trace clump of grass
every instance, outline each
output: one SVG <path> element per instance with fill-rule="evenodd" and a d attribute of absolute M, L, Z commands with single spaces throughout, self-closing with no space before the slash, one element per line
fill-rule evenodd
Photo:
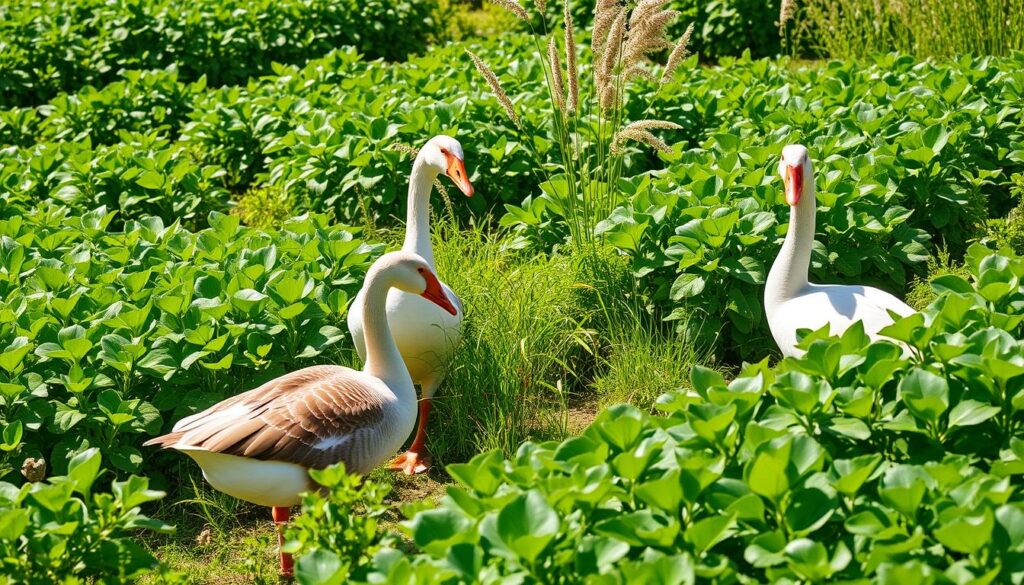
<path fill-rule="evenodd" d="M 803 0 L 796 33 L 810 47 L 836 58 L 859 58 L 882 52 L 897 51 L 920 57 L 947 57 L 967 53 L 986 55 L 1007 55 L 1016 50 L 1024 50 L 1024 13 L 1019 0 L 962 0 L 955 2 L 944 0 L 877 0 L 870 2 L 859 0 Z"/>
<path fill-rule="evenodd" d="M 623 318 L 607 335 L 607 347 L 602 362 L 604 372 L 593 381 L 600 409 L 618 403 L 628 403 L 643 409 L 651 409 L 659 396 L 665 392 L 689 387 L 689 376 L 693 365 L 699 361 L 696 349 L 672 329 L 649 323 L 642 315 L 634 313 L 631 317 Z"/>
<path fill-rule="evenodd" d="M 238 215 L 243 223 L 248 226 L 261 229 L 267 229 L 275 226 L 295 215 L 296 203 L 283 189 L 264 186 L 259 186 L 252 188 L 237 198 L 234 205 L 233 212 Z"/>
<path fill-rule="evenodd" d="M 924 310 L 938 295 L 931 285 L 932 279 L 949 274 L 954 274 L 969 280 L 970 270 L 964 265 L 955 261 L 947 249 L 939 248 L 935 256 L 929 258 L 927 266 L 927 273 L 925 277 L 915 279 L 906 297 L 906 303 L 917 310 Z"/>
<path fill-rule="evenodd" d="M 998 248 L 1008 247 L 1018 254 L 1024 254 L 1024 174 L 1018 173 L 1012 176 L 1011 194 L 1018 202 L 1005 218 L 988 220 L 986 241 L 992 243 Z"/>
<path fill-rule="evenodd" d="M 594 249 L 601 244 L 595 232 L 597 223 L 608 216 L 619 202 L 616 184 L 621 176 L 627 151 L 625 141 L 634 141 L 663 151 L 669 148 L 665 142 L 651 133 L 652 129 L 678 129 L 677 125 L 657 120 L 639 120 L 630 124 L 625 113 L 632 83 L 640 79 L 656 81 L 649 57 L 671 51 L 660 78 L 663 86 L 686 56 L 692 27 L 676 42 L 670 42 L 666 35 L 667 26 L 678 16 L 678 12 L 665 7 L 669 0 L 640 0 L 634 4 L 609 0 L 596 0 L 590 47 L 592 75 L 582 75 L 578 64 L 580 59 L 568 0 L 564 4 L 562 21 L 549 29 L 542 11 L 538 16 L 540 27 L 536 29 L 525 8 L 514 0 L 493 0 L 530 27 L 536 41 L 537 58 L 542 63 L 551 108 L 546 113 L 550 120 L 559 157 L 557 172 L 549 173 L 548 166 L 539 163 L 535 165 L 556 196 L 573 245 L 579 250 Z M 521 133 L 537 133 L 540 129 L 526 128 L 497 76 L 482 59 L 467 50 L 471 59 L 505 112 Z M 523 144 L 534 143 L 524 139 Z"/>
<path fill-rule="evenodd" d="M 460 231 L 441 225 L 442 236 L 434 243 L 439 273 L 460 296 L 467 310 L 462 339 L 450 362 L 445 382 L 435 398 L 435 412 L 429 446 L 437 464 L 465 460 L 478 452 L 497 448 L 510 455 L 527 438 L 557 438 L 565 435 L 569 388 L 575 385 L 575 369 L 592 344 L 593 333 L 586 329 L 587 311 L 574 283 L 580 282 L 580 263 L 566 256 L 525 256 L 504 246 L 501 237 L 487 234 L 478 229 Z"/>

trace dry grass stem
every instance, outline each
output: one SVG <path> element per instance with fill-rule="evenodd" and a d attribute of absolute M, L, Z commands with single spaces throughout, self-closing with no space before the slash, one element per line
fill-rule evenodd
<path fill-rule="evenodd" d="M 570 9 L 570 4 L 568 0 L 564 1 L 564 27 L 567 74 L 568 82 L 567 109 L 570 113 L 575 112 L 578 106 L 579 99 L 578 78 L 578 70 L 575 38 L 573 32 L 573 21 Z"/>
<path fill-rule="evenodd" d="M 501 86 L 500 82 L 494 72 L 474 53 L 466 49 L 466 52 L 470 57 L 479 72 L 483 75 L 493 94 L 508 116 L 516 126 L 521 128 L 521 123 L 511 101 Z"/>
<path fill-rule="evenodd" d="M 784 29 L 787 22 L 794 18 L 797 8 L 795 0 L 782 0 L 780 9 L 779 26 L 780 30 Z M 876 10 L 876 13 L 881 11 Z"/>
<path fill-rule="evenodd" d="M 673 77 L 674 73 L 678 66 L 689 54 L 688 47 L 694 28 L 693 23 L 690 23 L 683 35 L 675 46 L 670 54 L 665 66 L 661 79 L 661 83 L 665 83 Z"/>
<path fill-rule="evenodd" d="M 549 38 L 548 49 L 548 57 L 552 78 L 552 86 L 551 91 L 561 112 L 565 113 L 565 94 L 563 74 L 559 59 L 557 43 L 554 36 Z"/>
<path fill-rule="evenodd" d="M 519 3 L 514 0 L 489 0 L 494 4 L 505 9 L 513 14 L 522 21 L 529 23 L 530 21 L 529 16 L 525 9 Z"/>

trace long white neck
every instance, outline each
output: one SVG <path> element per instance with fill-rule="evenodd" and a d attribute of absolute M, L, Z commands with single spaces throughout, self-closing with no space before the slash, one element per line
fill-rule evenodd
<path fill-rule="evenodd" d="M 367 283 L 363 309 L 363 324 L 366 349 L 366 358 L 363 371 L 385 382 L 395 393 L 399 401 L 410 401 L 415 404 L 415 393 L 409 373 L 392 335 L 386 314 L 387 297 L 390 286 L 379 278 L 374 278 Z M 411 393 L 411 397 L 403 395 Z"/>
<path fill-rule="evenodd" d="M 421 155 L 416 157 L 413 167 L 408 194 L 406 234 L 402 250 L 415 253 L 422 257 L 432 269 L 435 268 L 431 242 L 429 221 L 430 213 L 430 198 L 434 182 L 439 172 L 424 161 Z"/>
<path fill-rule="evenodd" d="M 804 191 L 797 206 L 791 207 L 788 231 L 782 247 L 766 278 L 765 303 L 767 307 L 790 299 L 800 294 L 808 285 L 808 272 L 815 235 L 816 197 L 812 171 L 808 167 Z"/>

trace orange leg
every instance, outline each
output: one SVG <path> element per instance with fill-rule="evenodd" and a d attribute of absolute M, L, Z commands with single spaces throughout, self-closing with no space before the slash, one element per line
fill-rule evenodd
<path fill-rule="evenodd" d="M 408 451 L 394 459 L 389 467 L 394 470 L 401 470 L 409 475 L 425 472 L 430 466 L 430 457 L 425 445 L 426 435 L 426 429 L 433 401 L 429 398 L 425 398 L 419 402 L 419 420 L 416 434 Z"/>
<path fill-rule="evenodd" d="M 293 560 L 291 555 L 280 551 L 284 543 L 284 536 L 285 524 L 288 522 L 290 514 L 290 508 L 286 507 L 272 507 L 272 514 L 276 530 L 278 534 L 280 562 L 280 575 L 283 577 L 293 577 Z"/>

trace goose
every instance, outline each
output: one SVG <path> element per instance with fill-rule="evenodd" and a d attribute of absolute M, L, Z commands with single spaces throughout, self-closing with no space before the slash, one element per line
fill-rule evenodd
<path fill-rule="evenodd" d="M 808 272 L 815 233 L 816 199 L 812 165 L 806 148 L 801 145 L 788 145 L 783 149 L 779 172 L 783 179 L 786 202 L 790 205 L 790 221 L 783 245 L 767 276 L 764 298 L 765 313 L 774 339 L 784 356 L 798 357 L 805 352 L 797 348 L 797 330 L 802 329 L 817 330 L 829 324 L 831 334 L 840 335 L 857 321 L 862 322 L 866 334 L 873 340 L 884 338 L 878 332 L 894 322 L 893 313 L 901 317 L 915 313 L 914 309 L 893 295 L 876 288 L 859 285 L 824 285 L 808 283 Z"/>
<path fill-rule="evenodd" d="M 322 468 L 341 461 L 351 473 L 366 473 L 395 454 L 413 430 L 416 418 L 416 390 L 388 327 L 385 309 L 389 291 L 394 288 L 420 297 L 453 315 L 456 311 L 427 262 L 410 252 L 394 252 L 381 256 L 369 269 L 365 282 L 365 302 L 362 309 L 367 358 L 362 371 L 331 365 L 310 366 L 284 375 L 179 421 L 170 433 L 150 440 L 144 444 L 179 450 L 194 459 L 212 487 L 233 497 L 272 508 L 274 522 L 278 526 L 279 546 L 283 543 L 283 524 L 287 522 L 290 508 L 300 502 L 300 494 L 317 488 L 307 470 Z M 291 575 L 292 563 L 290 556 L 280 551 L 282 575 Z"/>
<path fill-rule="evenodd" d="M 415 295 L 395 289 L 388 294 L 387 317 L 394 338 L 414 383 L 420 386 L 423 398 L 419 405 L 419 421 L 414 439 L 408 450 L 391 461 L 391 468 L 410 475 L 426 471 L 431 463 L 426 448 L 426 428 L 434 394 L 444 378 L 446 359 L 461 337 L 463 306 L 458 296 L 443 281 L 441 287 L 456 309 L 455 314 L 449 314 Z M 474 189 L 467 176 L 462 145 L 451 136 L 439 135 L 430 139 L 417 154 L 413 165 L 408 194 L 406 233 L 402 250 L 420 255 L 434 271 L 435 267 L 429 227 L 430 197 L 434 183 L 439 174 L 446 174 L 467 197 L 473 196 Z M 368 293 L 365 287 L 356 296 L 349 311 L 347 322 L 357 352 L 362 359 L 366 358 L 362 306 Z"/>

